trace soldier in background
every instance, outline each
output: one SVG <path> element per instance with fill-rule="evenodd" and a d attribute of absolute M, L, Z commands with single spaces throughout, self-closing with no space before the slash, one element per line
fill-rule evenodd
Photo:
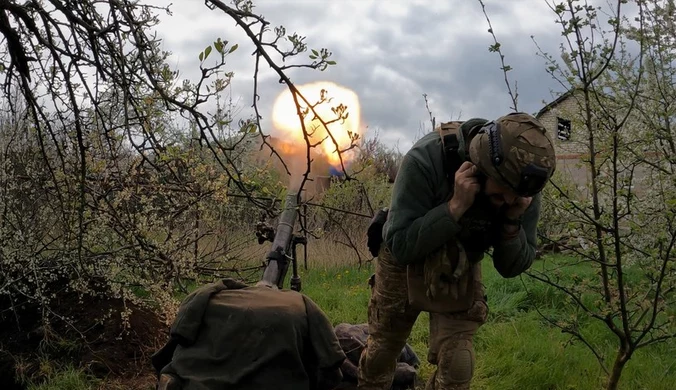
<path fill-rule="evenodd" d="M 304 294 L 291 290 L 280 290 L 260 281 L 256 286 L 248 286 L 231 278 L 201 287 L 184 299 L 171 329 L 169 342 L 153 356 L 152 360 L 159 377 L 158 390 L 218 390 L 222 389 L 243 390 L 265 389 L 286 390 L 330 390 L 339 385 L 342 379 L 340 368 L 345 358 L 330 321 L 318 306 Z"/>
<path fill-rule="evenodd" d="M 341 367 L 341 371 L 343 378 L 341 385 L 336 389 L 353 390 L 357 390 L 358 374 L 358 367 L 361 353 L 365 347 L 368 336 L 368 324 L 356 324 L 340 323 L 334 329 L 343 350 L 347 357 Z M 419 368 L 420 362 L 417 355 L 413 350 L 410 345 L 405 344 L 397 359 L 391 390 L 398 390 L 415 389 L 418 383 L 417 370 Z"/>
<path fill-rule="evenodd" d="M 481 261 L 485 252 L 492 248 L 493 265 L 502 277 L 515 278 L 531 266 L 536 252 L 536 228 L 540 213 L 541 191 L 555 170 L 555 155 L 553 145 L 544 126 L 527 113 L 512 113 L 492 121 L 476 118 L 463 122 L 448 122 L 420 139 L 404 157 L 395 181 L 389 210 L 376 217 L 369 229 L 369 247 L 377 260 L 374 286 L 368 308 L 369 336 L 359 364 L 359 390 L 384 390 L 390 388 L 398 357 L 420 312 L 430 312 L 430 332 L 428 361 L 438 367 L 426 385 L 428 389 L 469 389 L 474 372 L 473 336 L 487 318 L 488 308 L 481 277 Z M 383 220 L 382 233 L 377 222 Z"/>

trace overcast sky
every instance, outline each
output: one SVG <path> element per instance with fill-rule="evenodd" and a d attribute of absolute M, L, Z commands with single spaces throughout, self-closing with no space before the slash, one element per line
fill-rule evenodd
<path fill-rule="evenodd" d="M 405 152 L 423 127 L 431 129 L 423 98 L 425 92 L 437 121 L 475 117 L 493 118 L 508 112 L 511 104 L 497 54 L 487 51 L 493 39 L 487 30 L 488 26 L 478 0 L 255 0 L 255 13 L 262 14 L 273 26 L 284 25 L 288 33 L 295 32 L 306 36 L 309 48 L 329 48 L 338 64 L 323 72 L 306 69 L 288 71 L 291 80 L 298 84 L 317 81 L 331 81 L 354 91 L 360 99 L 362 124 L 371 135 L 377 130 L 381 139 Z M 546 73 L 544 60 L 536 55 L 536 48 L 530 36 L 534 36 L 543 48 L 556 55 L 561 37 L 559 26 L 554 23 L 555 15 L 543 0 L 485 0 L 486 7 L 508 63 L 514 70 L 509 72 L 512 79 L 518 81 L 519 109 L 531 113 L 537 112 L 545 101 L 552 101 L 552 90 L 560 92 L 562 88 Z M 165 49 L 172 52 L 171 64 L 180 70 L 182 77 L 195 79 L 198 69 L 198 53 L 218 37 L 240 45 L 230 58 L 229 64 L 235 75 L 231 93 L 246 114 L 252 103 L 253 46 L 231 18 L 219 10 L 209 10 L 202 0 L 175 0 L 171 8 L 173 15 L 162 14 L 158 31 Z M 274 100 L 286 87 L 266 68 L 260 81 L 260 103 L 266 132 L 270 132 L 270 117 Z M 155 4 L 168 5 L 170 0 L 151 0 Z"/>

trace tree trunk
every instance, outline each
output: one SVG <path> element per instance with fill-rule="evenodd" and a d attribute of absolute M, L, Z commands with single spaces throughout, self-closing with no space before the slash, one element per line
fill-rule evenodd
<path fill-rule="evenodd" d="M 609 377 L 607 386 L 606 387 L 607 390 L 617 390 L 622 372 L 624 367 L 626 363 L 630 358 L 631 354 L 622 348 L 618 353 L 612 368 L 612 371 Z"/>

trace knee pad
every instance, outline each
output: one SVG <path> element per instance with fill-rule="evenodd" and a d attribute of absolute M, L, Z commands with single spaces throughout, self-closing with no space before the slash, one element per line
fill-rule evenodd
<path fill-rule="evenodd" d="M 473 347 L 471 339 L 458 339 L 450 340 L 439 352 L 439 362 L 437 372 L 436 380 L 442 387 L 447 386 L 470 383 L 473 375 L 475 359 Z"/>

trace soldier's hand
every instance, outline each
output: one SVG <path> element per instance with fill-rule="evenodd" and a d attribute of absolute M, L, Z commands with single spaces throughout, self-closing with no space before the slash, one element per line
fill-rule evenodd
<path fill-rule="evenodd" d="M 157 390 L 180 390 L 181 386 L 180 382 L 172 375 L 164 373 L 159 377 L 159 382 L 157 386 Z"/>
<path fill-rule="evenodd" d="M 512 219 L 516 219 L 522 216 L 527 208 L 528 208 L 532 201 L 532 197 L 520 197 L 515 200 L 515 202 L 505 210 L 505 217 Z"/>
<path fill-rule="evenodd" d="M 476 194 L 480 191 L 481 186 L 477 177 L 478 169 L 473 163 L 465 161 L 455 173 L 454 195 L 449 202 L 449 209 L 456 221 L 471 207 L 475 199 Z"/>

